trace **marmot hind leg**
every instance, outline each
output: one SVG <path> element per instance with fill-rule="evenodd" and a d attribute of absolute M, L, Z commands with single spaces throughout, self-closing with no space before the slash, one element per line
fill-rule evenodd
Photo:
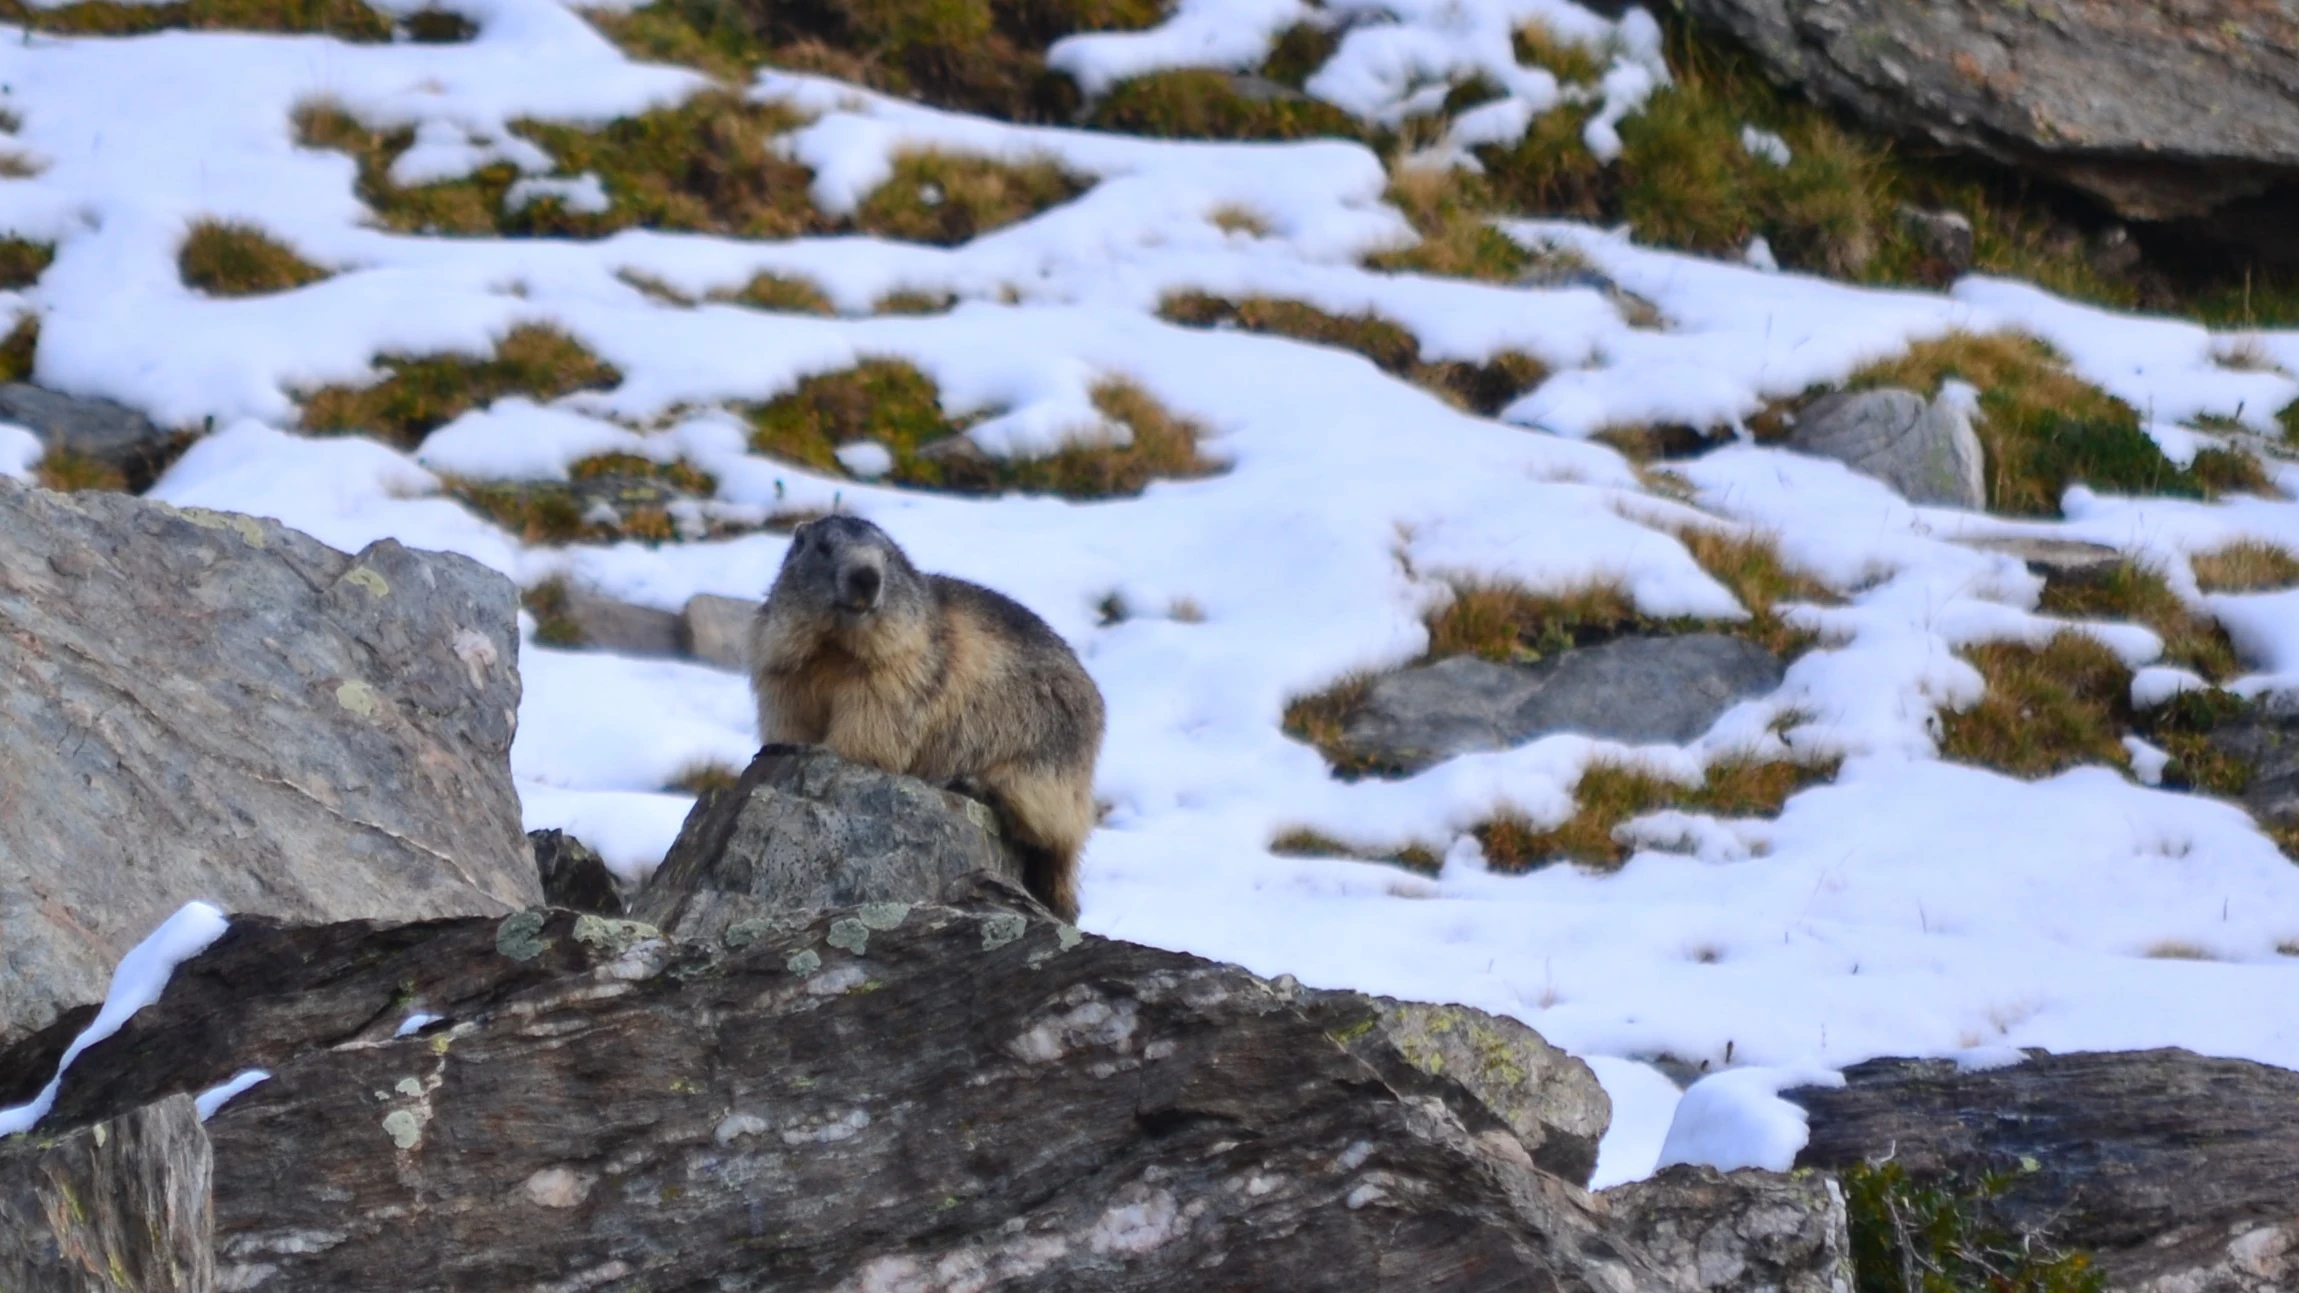
<path fill-rule="evenodd" d="M 1079 856 L 1096 820 L 1089 786 L 1080 777 L 1055 775 L 1040 771 L 996 769 L 978 779 L 1014 846 L 1023 859 L 1026 888 L 1061 919 L 1074 922 L 1078 915 L 1076 876 Z"/>

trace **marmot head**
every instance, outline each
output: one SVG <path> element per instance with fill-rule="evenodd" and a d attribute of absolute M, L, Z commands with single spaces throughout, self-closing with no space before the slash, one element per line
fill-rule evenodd
<path fill-rule="evenodd" d="M 881 528 L 856 516 L 835 515 L 808 522 L 796 529 L 769 600 L 788 598 L 834 617 L 840 627 L 860 627 L 892 608 L 905 609 L 918 606 L 925 582 L 896 543 Z"/>

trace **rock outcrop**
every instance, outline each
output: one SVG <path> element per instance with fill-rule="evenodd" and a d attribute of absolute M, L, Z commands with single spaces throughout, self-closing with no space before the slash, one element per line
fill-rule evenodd
<path fill-rule="evenodd" d="M 1823 395 L 1799 411 L 1788 445 L 1802 452 L 1832 458 L 1885 483 L 1910 502 L 1983 511 L 1987 505 L 1983 448 L 1964 408 L 1946 394 L 1929 401 L 1912 391 L 1889 388 Z"/>
<path fill-rule="evenodd" d="M 2091 1251 L 2111 1289 L 2262 1293 L 2299 1287 L 2299 1072 L 2168 1049 L 2117 1053 L 2031 1053 L 2022 1064 L 1962 1073 L 1947 1061 L 1877 1060 L 1851 1067 L 1844 1088 L 1805 1088 L 1788 1094 L 1810 1113 L 1810 1139 L 1797 1164 L 1836 1169 L 1889 1156 L 1915 1178 L 1974 1182 L 1985 1172 L 2002 1171 L 2008 1186 L 1997 1201 L 2006 1222 L 2065 1247 Z"/>
<path fill-rule="evenodd" d="M 1758 1171 L 1721 1172 L 1709 1167 L 1676 1165 L 1651 1178 L 1611 1189 L 1601 1196 L 1619 1231 L 1672 1279 L 1672 1288 L 1691 1291 L 1763 1290 L 1767 1293 L 1848 1293 L 1854 1287 L 1845 1198 L 1836 1180 L 1823 1173 L 1780 1174 Z"/>
<path fill-rule="evenodd" d="M 175 1095 L 50 1140 L 0 1141 L 0 1288 L 15 1293 L 213 1293 L 216 1287 L 211 1200 L 211 1150 L 190 1096 Z"/>
<path fill-rule="evenodd" d="M 2299 260 L 2299 225 L 2288 219 L 2290 195 L 2299 191 L 2299 13 L 2286 6 L 2219 0 L 2150 4 L 2110 0 L 2060 0 L 2039 4 L 2004 4 L 1986 0 L 1686 0 L 1685 9 L 1746 45 L 1773 77 L 1850 111 L 1880 130 L 2034 170 L 2085 191 L 2128 220 L 2209 220 L 2228 236 L 2279 258 Z"/>
<path fill-rule="evenodd" d="M 1664 637 L 1630 637 L 1566 651 L 1528 665 L 1499 664 L 1471 656 L 1453 656 L 1377 679 L 1344 729 L 1340 749 L 1352 761 L 1400 774 L 1415 772 L 1458 754 L 1508 748 L 1559 731 L 1625 741 L 1681 743 L 1697 738 L 1731 705 L 1779 686 L 1782 664 L 1760 645 L 1730 634 L 1698 633 Z"/>
<path fill-rule="evenodd" d="M 62 1012 L 99 1002 L 117 958 L 187 899 L 307 921 L 506 912 L 541 900 L 506 759 L 520 699 L 510 582 L 462 557 L 416 552 L 386 540 L 350 557 L 276 523 L 105 494 L 61 495 L 0 480 L 0 726 L 8 741 L 0 786 L 0 1045 L 47 1026 Z"/>

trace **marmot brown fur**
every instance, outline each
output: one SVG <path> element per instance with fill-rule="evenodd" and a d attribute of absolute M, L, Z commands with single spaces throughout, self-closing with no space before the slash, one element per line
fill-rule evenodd
<path fill-rule="evenodd" d="M 834 515 L 800 525 L 749 635 L 750 663 L 762 740 L 823 745 L 842 758 L 954 788 L 987 800 L 1024 856 L 1028 888 L 1064 920 L 1077 918 L 1076 871 L 1079 852 L 1097 820 L 1091 786 L 1106 721 L 1100 692 L 1061 637 L 1029 610 L 1002 594 L 959 579 L 920 572 L 885 531 L 858 517 Z"/>

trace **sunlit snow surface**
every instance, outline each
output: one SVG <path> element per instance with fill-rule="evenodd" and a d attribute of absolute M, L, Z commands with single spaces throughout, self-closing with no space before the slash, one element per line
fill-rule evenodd
<path fill-rule="evenodd" d="M 2070 497 L 2067 523 L 2016 523 L 1910 505 L 1838 465 L 1745 445 L 1682 466 L 1699 509 L 1647 492 L 1629 463 L 1585 437 L 1609 423 L 1723 423 L 1950 329 L 2026 328 L 2140 410 L 2168 455 L 2191 456 L 2206 414 L 2267 430 L 2299 382 L 2220 363 L 2237 346 L 2299 369 L 2299 332 L 2233 336 L 2066 303 L 2020 284 L 1973 277 L 1946 294 L 1871 290 L 1637 248 L 1618 232 L 1527 220 L 1511 236 L 1569 250 L 1662 311 L 1662 327 L 1635 327 L 1591 287 L 1518 288 L 1362 271 L 1363 254 L 1411 240 L 1374 155 L 1352 143 L 1201 144 L 1003 125 L 768 70 L 752 89 L 812 118 L 784 141 L 829 211 L 850 210 L 914 147 L 1055 161 L 1096 183 L 1071 203 L 951 250 L 851 237 L 769 243 L 635 231 L 593 243 L 404 237 L 364 225 L 350 158 L 295 146 L 291 111 L 320 98 L 418 135 L 401 178 L 451 176 L 504 157 L 568 194 L 590 190 L 504 126 L 520 116 L 591 122 L 672 102 L 703 85 L 691 72 L 631 63 L 552 0 L 478 0 L 473 44 L 348 46 L 328 39 L 175 33 L 121 40 L 0 39 L 0 96 L 39 175 L 0 182 L 0 226 L 59 247 L 41 284 L 0 304 L 41 316 L 37 380 L 213 430 L 152 492 L 165 500 L 272 515 L 347 550 L 383 537 L 464 553 L 527 584 L 558 573 L 611 596 L 672 610 L 698 591 L 757 597 L 782 555 L 782 539 L 534 550 L 439 495 L 436 472 L 555 480 L 579 457 L 612 450 L 694 462 L 738 505 L 846 507 L 882 522 L 923 565 L 995 585 L 1028 603 L 1074 643 L 1110 701 L 1098 793 L 1112 808 L 1083 868 L 1086 927 L 1327 985 L 1469 1004 L 1521 1018 L 1576 1053 L 1823 1072 L 1871 1055 L 2173 1045 L 2299 1067 L 2299 917 L 2299 874 L 2237 809 L 2088 768 L 2032 784 L 1936 760 L 1936 712 L 1981 694 L 1959 648 L 2055 632 L 2022 566 L 1948 542 L 1982 534 L 2048 534 L 2104 542 L 2161 565 L 2265 670 L 2246 689 L 2299 684 L 2299 594 L 2200 597 L 2185 557 L 2246 535 L 2299 546 L 2299 503 Z M 1670 533 L 1697 525 L 1761 528 L 1844 604 L 1795 612 L 1825 643 L 1695 744 L 1628 751 L 1573 736 L 1453 761 L 1404 782 L 1343 784 L 1278 726 L 1286 699 L 1420 653 L 1423 615 L 1461 575 L 1552 589 L 1611 579 L 1654 616 L 1743 614 Z M 1227 473 L 1108 503 L 919 496 L 751 457 L 723 403 L 762 400 L 873 354 L 916 362 L 991 453 L 1032 453 L 1102 431 L 1088 392 L 1121 375 L 1206 427 Z M 701 667 L 529 646 L 514 764 L 529 825 L 569 828 L 634 877 L 661 857 L 690 801 L 661 787 L 700 762 L 743 762 L 757 741 L 743 680 Z M 1462 119 L 1449 146 L 1507 136 L 1572 93 L 1604 103 L 1590 147 L 1662 77 L 1648 32 L 1550 0 L 1389 1 L 1351 32 L 1311 89 L 1368 117 L 1396 117 L 1433 77 L 1482 68 L 1509 96 Z M 1844 758 L 1836 783 L 1797 795 L 1777 822 L 1724 824 L 1674 813 L 1637 827 L 1653 845 L 1616 874 L 1487 875 L 1464 831 L 1502 807 L 1554 821 L 1593 754 L 1691 777 L 1721 754 Z M 626 375 L 619 388 L 542 407 L 514 397 L 439 429 L 417 453 L 292 433 L 295 391 L 372 379 L 381 353 L 482 352 L 528 321 L 565 329 Z M 1529 352 L 1556 372 L 1492 421 L 1469 416 L 1341 351 L 1157 321 L 1162 293 L 1283 295 L 1343 314 L 1373 309 L 1415 331 L 1429 361 Z M 1770 1162 L 1794 1138 L 1761 1072 L 1705 1093 L 1669 1132 L 1674 1097 L 1648 1067 L 1601 1063 L 1622 1102 L 1604 1179 L 1640 1176 L 1663 1151 Z M 1299 8 L 1279 0 L 1185 0 L 1160 32 L 1073 38 L 1053 58 L 1091 85 L 1175 64 L 1251 66 Z M 336 276 L 273 297 L 209 300 L 180 283 L 175 249 L 195 218 L 254 222 Z M 944 316 L 827 318 L 664 304 L 629 284 L 638 275 L 699 298 L 768 270 L 812 279 L 844 311 L 903 288 L 960 298 Z M 1508 28 L 1536 14 L 1611 59 L 1603 86 L 1576 93 L 1510 58 Z M 1268 841 L 1295 826 L 1368 849 L 1452 843 L 1434 880 L 1367 863 L 1272 856 Z M 2143 628 L 2096 630 L 2134 666 L 2160 649 Z M 23 472 L 25 436 L 0 427 L 0 471 Z M 1095 608 L 1116 593 L 1138 616 L 1103 627 Z M 1216 212 L 1249 210 L 1266 233 L 1224 229 Z M 2159 669 L 2140 680 L 2157 697 L 2187 684 Z"/>

